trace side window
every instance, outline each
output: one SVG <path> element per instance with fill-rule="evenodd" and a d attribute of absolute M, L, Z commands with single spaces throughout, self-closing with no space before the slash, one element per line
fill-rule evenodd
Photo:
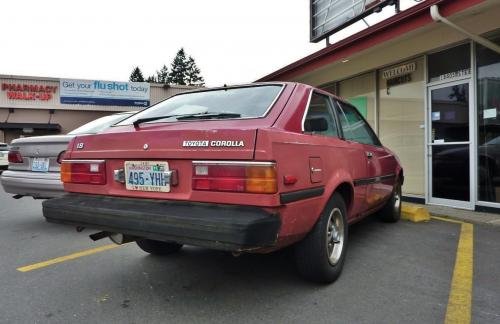
<path fill-rule="evenodd" d="M 364 119 L 360 115 L 358 111 L 352 106 L 341 102 L 337 102 L 336 108 L 340 122 L 343 132 L 345 138 L 349 140 L 365 144 L 381 146 L 380 142 L 373 131 Z"/>
<path fill-rule="evenodd" d="M 338 137 L 338 131 L 337 127 L 332 111 L 331 106 L 331 102 L 328 96 L 323 95 L 313 92 L 306 114 L 304 121 L 304 131 L 309 132 L 314 121 L 322 118 L 326 121 L 327 129 L 322 131 L 315 131 L 311 133 L 317 134 L 334 137 Z"/>

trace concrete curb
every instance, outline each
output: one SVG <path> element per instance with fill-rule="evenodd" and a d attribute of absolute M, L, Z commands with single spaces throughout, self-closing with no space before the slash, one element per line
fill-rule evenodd
<path fill-rule="evenodd" d="M 493 226 L 500 226 L 500 214 L 487 213 L 442 206 L 413 204 L 404 202 L 403 201 L 401 219 L 409 220 L 410 221 L 415 222 L 430 221 L 430 215 L 463 222 Z"/>
<path fill-rule="evenodd" d="M 496 215 L 496 217 L 482 217 L 482 215 L 474 215 L 479 213 L 472 211 L 471 212 L 472 216 L 455 215 L 451 215 L 439 212 L 431 212 L 431 215 L 450 219 L 468 223 L 483 225 L 496 226 L 500 226 L 500 215 Z"/>
<path fill-rule="evenodd" d="M 431 220 L 430 215 L 428 211 L 424 206 L 405 203 L 403 203 L 401 209 L 401 219 L 406 220 L 417 223 L 420 222 L 425 222 Z"/>

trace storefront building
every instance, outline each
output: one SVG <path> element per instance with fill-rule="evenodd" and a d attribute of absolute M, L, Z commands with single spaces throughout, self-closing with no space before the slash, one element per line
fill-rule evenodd
<path fill-rule="evenodd" d="M 187 91 L 194 87 L 184 86 L 166 86 L 159 84 L 137 83 L 94 80 L 79 80 L 22 76 L 0 75 L 0 142 L 10 143 L 13 139 L 26 136 L 57 134 L 64 134 L 88 122 L 103 116 L 122 111 L 136 111 L 165 99 L 177 93 Z"/>
<path fill-rule="evenodd" d="M 397 153 L 404 167 L 405 179 L 403 194 L 407 200 L 478 210 L 500 211 L 500 45 L 500 0 L 427 0 L 380 23 L 270 74 L 258 81 L 282 80 L 303 82 L 319 87 L 345 98 L 354 104 L 376 131 L 383 144 Z M 453 23 L 435 22 L 430 14 L 433 4 L 438 13 Z"/>

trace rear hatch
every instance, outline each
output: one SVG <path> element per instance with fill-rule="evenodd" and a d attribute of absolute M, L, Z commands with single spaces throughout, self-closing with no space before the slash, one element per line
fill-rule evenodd
<path fill-rule="evenodd" d="M 22 138 L 12 141 L 10 150 L 19 151 L 22 158 L 22 163 L 9 163 L 9 170 L 22 171 L 45 172 L 60 172 L 60 165 L 57 160 L 60 154 L 66 150 L 69 142 L 75 136 L 71 135 L 56 135 L 52 136 L 42 136 Z"/>
<path fill-rule="evenodd" d="M 199 201 L 242 204 L 248 201 L 248 194 L 240 192 L 228 192 L 200 191 L 192 190 L 194 163 L 206 161 L 218 161 L 244 164 L 248 162 L 253 163 L 257 131 L 256 127 L 247 128 L 241 127 L 227 128 L 227 120 L 225 128 L 208 126 L 223 123 L 214 121 L 198 123 L 190 123 L 206 129 L 194 129 L 177 125 L 161 126 L 148 125 L 143 129 L 135 130 L 131 127 L 120 127 L 104 134 L 76 137 L 72 143 L 71 154 L 67 157 L 71 160 L 96 160 L 104 161 L 106 174 L 105 184 L 96 185 L 65 183 L 65 191 L 131 197 Z M 133 191 L 128 185 L 131 176 L 126 166 L 136 162 L 144 162 L 149 165 L 161 165 L 166 166 L 166 170 L 175 172 L 176 183 L 170 186 L 169 190 L 162 192 L 149 191 L 142 188 Z M 269 205 L 269 195 L 253 195 L 266 197 L 260 203 Z"/>
<path fill-rule="evenodd" d="M 270 199 L 276 200 L 276 170 L 272 161 L 254 161 L 257 130 L 272 127 L 284 108 L 294 88 L 293 84 L 257 84 L 209 89 L 202 89 L 192 92 L 179 94 L 140 112 L 98 135 L 76 137 L 71 145 L 70 162 L 63 163 L 61 175 L 67 191 L 119 196 L 238 204 L 269 205 Z M 168 183 L 165 179 L 175 179 L 176 184 Z"/>

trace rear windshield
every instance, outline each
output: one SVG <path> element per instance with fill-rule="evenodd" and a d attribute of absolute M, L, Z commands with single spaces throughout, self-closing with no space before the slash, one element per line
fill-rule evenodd
<path fill-rule="evenodd" d="M 102 117 L 83 125 L 72 131 L 67 134 L 71 135 L 92 134 L 98 133 L 123 120 L 132 115 L 130 114 L 114 114 L 108 116 Z"/>
<path fill-rule="evenodd" d="M 264 116 L 281 91 L 283 85 L 264 85 L 260 86 L 254 86 L 201 91 L 179 94 L 146 109 L 130 118 L 116 125 L 128 125 L 139 119 L 162 117 L 167 117 L 149 122 L 172 122 L 178 120 L 174 117 L 191 115 L 195 116 L 209 115 L 215 118 L 226 118 L 229 116 L 232 118 L 255 118 Z"/>

